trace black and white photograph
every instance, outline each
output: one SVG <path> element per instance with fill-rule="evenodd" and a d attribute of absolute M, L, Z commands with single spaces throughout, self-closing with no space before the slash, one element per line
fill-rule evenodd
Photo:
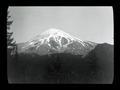
<path fill-rule="evenodd" d="M 8 83 L 13 84 L 70 84 L 112 84 L 114 80 L 114 27 L 113 10 L 112 6 L 9 6 L 7 13 L 7 77 Z"/>

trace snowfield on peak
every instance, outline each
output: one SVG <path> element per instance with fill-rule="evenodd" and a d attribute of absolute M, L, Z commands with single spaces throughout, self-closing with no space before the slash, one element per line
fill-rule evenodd
<path fill-rule="evenodd" d="M 53 28 L 49 29 L 39 35 L 38 35 L 29 41 L 28 40 L 22 48 L 22 51 L 25 52 L 30 53 L 28 52 L 32 53 L 30 52 L 36 52 L 40 55 L 54 53 L 54 52 L 57 53 L 55 52 L 60 53 L 65 52 L 75 54 L 85 55 L 90 51 L 95 48 L 95 47 L 97 44 L 93 42 L 87 41 L 85 41 L 85 42 L 61 30 Z"/>
<path fill-rule="evenodd" d="M 64 46 L 65 46 L 73 42 L 73 41 L 77 41 L 76 40 L 82 43 L 82 45 L 84 45 L 83 41 L 79 39 L 64 32 L 58 29 L 50 28 L 52 29 L 47 30 L 39 35 L 38 35 L 32 39 L 33 40 L 28 41 L 29 45 L 32 45 L 36 43 L 37 42 L 41 43 L 42 44 L 46 44 L 51 45 L 49 44 L 50 40 L 53 40 L 61 46 L 59 47 L 62 47 L 62 43 L 63 45 L 64 41 L 67 42 Z"/>

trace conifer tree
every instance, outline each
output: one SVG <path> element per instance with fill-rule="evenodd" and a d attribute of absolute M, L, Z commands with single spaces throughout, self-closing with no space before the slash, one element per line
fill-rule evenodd
<path fill-rule="evenodd" d="M 8 14 L 7 17 L 7 50 L 10 55 L 14 55 L 16 52 L 16 43 L 12 37 L 13 33 L 13 32 L 10 31 L 10 27 L 13 22 L 12 20 L 8 20 L 12 17 L 9 15 L 9 11 L 6 13 Z"/>

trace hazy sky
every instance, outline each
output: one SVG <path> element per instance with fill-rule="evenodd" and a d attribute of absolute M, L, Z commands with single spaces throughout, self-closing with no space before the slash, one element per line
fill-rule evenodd
<path fill-rule="evenodd" d="M 113 11 L 112 7 L 96 7 L 98 6 L 92 7 L 78 7 L 70 6 L 72 7 L 65 6 L 67 7 L 59 6 L 60 7 L 56 6 L 53 7 L 49 6 L 47 7 L 43 6 L 35 7 L 31 6 L 33 7 L 9 7 L 10 15 L 12 16 L 13 24 L 11 25 L 11 29 L 13 32 L 13 36 L 17 43 L 24 42 L 29 40 L 32 38 L 48 29 L 53 28 L 61 29 L 62 30 L 81 39 L 82 40 L 87 40 L 99 43 L 104 43 L 104 42 L 113 44 Z"/>

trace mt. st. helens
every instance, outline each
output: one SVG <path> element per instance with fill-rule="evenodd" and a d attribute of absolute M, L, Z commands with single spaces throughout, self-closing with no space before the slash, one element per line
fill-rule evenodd
<path fill-rule="evenodd" d="M 49 29 L 39 35 L 38 35 L 29 41 L 25 42 L 19 50 L 20 53 L 36 53 L 40 55 L 50 54 L 57 53 L 71 53 L 77 55 L 85 55 L 90 51 L 95 48 L 95 46 L 98 44 L 88 41 L 83 41 L 77 38 L 66 33 L 61 30 L 52 28 L 53 29 Z"/>
<path fill-rule="evenodd" d="M 113 50 L 114 52 L 113 45 L 112 45 L 105 43 L 101 44 L 97 44 L 93 42 L 87 41 L 83 41 L 64 32 L 60 30 L 55 29 L 51 29 L 44 32 L 27 42 L 19 44 L 17 44 L 17 54 L 13 57 L 8 56 L 8 79 L 9 83 L 44 83 L 63 84 L 67 83 L 72 84 L 72 83 L 81 84 L 111 84 L 113 80 L 114 73 L 113 64 Z"/>

